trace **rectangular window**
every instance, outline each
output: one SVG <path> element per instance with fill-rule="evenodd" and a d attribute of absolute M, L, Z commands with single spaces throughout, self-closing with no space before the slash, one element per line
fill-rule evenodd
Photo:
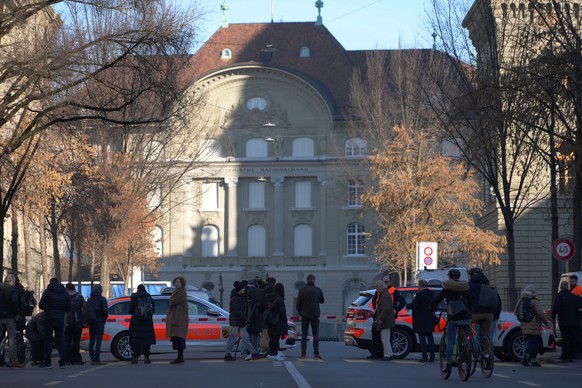
<path fill-rule="evenodd" d="M 363 189 L 363 185 L 359 182 L 355 180 L 349 180 L 348 185 L 348 206 L 350 206 L 357 207 L 362 206 L 360 199 Z"/>
<path fill-rule="evenodd" d="M 202 191 L 201 206 L 202 209 L 218 209 L 218 183 L 213 182 L 211 183 L 203 183 L 201 187 Z"/>
<path fill-rule="evenodd" d="M 311 208 L 311 181 L 295 181 L 295 208 Z"/>
<path fill-rule="evenodd" d="M 249 182 L 249 208 L 265 208 L 265 186 L 264 182 Z"/>

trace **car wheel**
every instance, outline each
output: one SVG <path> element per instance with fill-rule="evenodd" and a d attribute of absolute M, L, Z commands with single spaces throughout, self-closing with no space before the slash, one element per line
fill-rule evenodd
<path fill-rule="evenodd" d="M 515 331 L 517 332 L 512 333 L 508 339 L 505 347 L 504 352 L 511 360 L 516 361 L 521 361 L 525 352 L 526 347 L 527 343 L 527 338 L 519 331 Z"/>
<path fill-rule="evenodd" d="M 129 361 L 133 358 L 133 353 L 129 341 L 129 332 L 122 332 L 115 336 L 112 342 L 111 347 L 111 351 L 114 357 L 121 361 Z"/>
<path fill-rule="evenodd" d="M 413 346 L 412 339 L 411 335 L 405 330 L 400 328 L 391 328 L 391 342 L 393 353 L 393 357 L 396 359 L 402 359 L 406 357 L 410 352 Z"/>

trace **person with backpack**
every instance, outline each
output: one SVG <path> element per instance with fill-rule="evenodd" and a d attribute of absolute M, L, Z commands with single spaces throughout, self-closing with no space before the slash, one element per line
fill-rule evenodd
<path fill-rule="evenodd" d="M 107 300 L 102 295 L 103 289 L 101 285 L 98 284 L 94 285 L 90 294 L 90 298 L 86 301 L 83 307 L 85 319 L 89 328 L 90 339 L 89 340 L 89 353 L 92 365 L 106 365 L 106 363 L 100 360 L 101 346 L 102 340 L 104 333 L 104 328 L 108 315 L 108 311 Z"/>
<path fill-rule="evenodd" d="M 129 310 L 131 316 L 129 328 L 129 339 L 133 355 L 131 362 L 133 364 L 137 364 L 140 356 L 144 354 L 144 364 L 152 364 L 149 358 L 150 354 L 150 346 L 156 343 L 155 333 L 154 329 L 153 316 L 155 312 L 155 307 L 153 299 L 147 291 L 144 285 L 140 284 L 137 288 L 137 291 L 131 295 L 131 300 Z"/>
<path fill-rule="evenodd" d="M 39 303 L 40 309 L 44 310 L 46 314 L 45 321 L 45 350 L 44 364 L 39 368 L 52 369 L 52 343 L 49 339 L 53 338 L 53 333 L 59 356 L 59 365 L 60 369 L 65 369 L 66 353 L 65 340 L 64 336 L 65 322 L 65 318 L 67 313 L 71 307 L 69 297 L 65 288 L 57 278 L 51 278 L 47 287 L 43 293 Z"/>
<path fill-rule="evenodd" d="M 452 362 L 453 350 L 456 342 L 457 332 L 457 327 L 460 326 L 470 325 L 472 323 L 471 310 L 471 300 L 469 292 L 469 286 L 467 282 L 460 279 L 461 274 L 458 269 L 454 268 L 449 270 L 448 275 L 449 279 L 444 281 L 442 290 L 432 301 L 430 305 L 430 310 L 434 312 L 442 300 L 446 300 L 447 306 L 451 306 L 455 304 L 464 305 L 452 316 L 452 310 L 447 312 L 447 325 L 446 329 L 447 333 L 446 364 L 443 373 L 450 373 L 452 369 Z"/>
<path fill-rule="evenodd" d="M 65 340 L 67 351 L 67 362 L 73 365 L 84 365 L 80 351 L 80 340 L 84 323 L 83 307 L 85 300 L 82 295 L 77 292 L 73 283 L 69 282 L 65 287 L 70 298 L 71 308 L 67 315 L 65 330 Z"/>
<path fill-rule="evenodd" d="M 470 278 L 468 283 L 472 309 L 471 310 L 472 319 L 473 323 L 476 323 L 476 329 L 480 337 L 489 336 L 492 323 L 498 302 L 498 295 L 494 295 L 490 301 L 484 301 L 483 293 L 489 291 L 496 294 L 496 290 L 489 287 L 489 281 L 486 275 L 478 268 L 471 268 L 468 272 Z"/>
<path fill-rule="evenodd" d="M 5 278 L 3 283 L 0 283 L 0 329 L 1 333 L 7 332 L 9 342 L 13 344 L 17 343 L 16 336 L 16 322 L 15 318 L 18 314 L 18 295 L 14 286 L 15 282 L 14 274 L 8 273 Z M 18 361 L 17 348 L 16 346 L 9 346 L 10 360 L 11 361 L 10 366 L 16 368 L 22 368 L 23 364 Z"/>
<path fill-rule="evenodd" d="M 541 342 L 542 324 L 551 325 L 550 321 L 546 317 L 540 302 L 536 297 L 536 292 L 534 286 L 530 284 L 525 287 L 516 306 L 515 312 L 521 323 L 521 332 L 527 339 L 527 343 L 524 355 L 521 364 L 527 367 L 532 366 L 537 367 L 541 366 L 536 357 L 539 350 L 537 345 Z M 531 316 L 527 318 L 522 318 L 523 306 L 530 306 L 527 308 L 531 309 Z"/>

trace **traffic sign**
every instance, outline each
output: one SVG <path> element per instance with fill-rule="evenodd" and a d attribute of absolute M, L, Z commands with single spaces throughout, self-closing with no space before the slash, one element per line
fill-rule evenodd
<path fill-rule="evenodd" d="M 568 239 L 562 238 L 563 239 L 558 239 L 553 243 L 552 250 L 553 255 L 557 260 L 564 261 L 570 260 L 573 256 L 575 252 L 575 247 L 572 241 Z"/>
<path fill-rule="evenodd" d="M 434 269 L 438 269 L 438 242 L 417 242 L 416 251 L 417 270 Z"/>

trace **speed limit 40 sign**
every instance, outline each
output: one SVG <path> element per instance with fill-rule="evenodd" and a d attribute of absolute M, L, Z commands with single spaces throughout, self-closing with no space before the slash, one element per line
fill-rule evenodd
<path fill-rule="evenodd" d="M 552 253 L 554 257 L 558 260 L 562 261 L 566 261 L 572 258 L 574 254 L 575 249 L 574 245 L 572 241 L 568 239 L 557 239 L 553 244 L 552 249 Z"/>

